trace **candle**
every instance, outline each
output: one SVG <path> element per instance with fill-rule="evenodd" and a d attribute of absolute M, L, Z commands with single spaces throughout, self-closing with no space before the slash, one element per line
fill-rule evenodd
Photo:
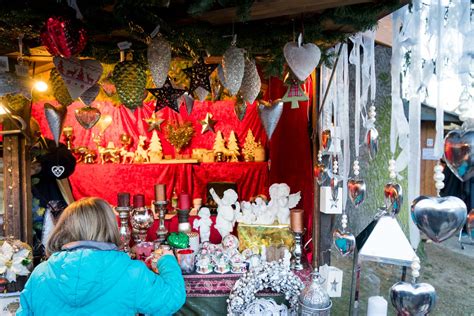
<path fill-rule="evenodd" d="M 303 233 L 304 229 L 303 217 L 304 211 L 305 210 L 299 209 L 292 209 L 290 213 L 290 220 L 291 230 L 294 232 L 299 233 Z"/>
<path fill-rule="evenodd" d="M 184 192 L 179 195 L 178 208 L 178 209 L 183 210 L 189 210 L 191 205 L 190 197 L 188 193 L 184 193 Z"/>
<path fill-rule="evenodd" d="M 158 201 L 166 201 L 166 185 L 164 184 L 155 184 L 155 188 L 154 186 L 155 192 L 155 200 Z"/>
<path fill-rule="evenodd" d="M 145 205 L 145 198 L 143 194 L 137 194 L 133 196 L 133 207 L 135 208 L 144 207 Z"/>
<path fill-rule="evenodd" d="M 388 304 L 386 300 L 381 296 L 373 296 L 368 298 L 368 303 L 367 316 L 386 316 L 387 314 Z"/>
<path fill-rule="evenodd" d="M 122 192 L 120 193 L 118 193 L 117 198 L 118 203 L 117 206 L 120 207 L 129 207 L 130 205 L 130 193 Z"/>

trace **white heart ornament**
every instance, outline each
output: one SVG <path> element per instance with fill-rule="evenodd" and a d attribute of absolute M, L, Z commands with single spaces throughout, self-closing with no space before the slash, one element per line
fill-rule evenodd
<path fill-rule="evenodd" d="M 53 62 L 57 70 L 61 76 L 65 84 L 72 99 L 76 99 L 98 82 L 103 72 L 103 68 L 99 61 L 93 60 L 94 59 L 81 60 L 74 58 L 67 59 L 60 57 L 54 57 Z"/>
<path fill-rule="evenodd" d="M 64 166 L 53 166 L 51 169 L 52 173 L 58 178 L 63 174 L 65 170 Z"/>
<path fill-rule="evenodd" d="M 292 42 L 287 43 L 284 47 L 284 55 L 287 62 L 289 66 L 297 78 L 302 81 L 305 81 L 306 79 L 313 71 L 319 63 L 321 55 L 320 49 L 314 43 L 301 44 L 302 40 L 301 33 L 298 39 L 298 43 Z"/>

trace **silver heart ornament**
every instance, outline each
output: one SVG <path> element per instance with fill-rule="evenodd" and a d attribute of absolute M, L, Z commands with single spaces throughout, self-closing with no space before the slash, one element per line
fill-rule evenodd
<path fill-rule="evenodd" d="M 44 111 L 47 122 L 54 139 L 57 146 L 59 146 L 60 135 L 61 135 L 67 111 L 66 107 L 62 106 L 56 107 L 48 103 L 44 103 Z"/>
<path fill-rule="evenodd" d="M 53 166 L 51 169 L 52 172 L 54 176 L 56 176 L 58 179 L 63 174 L 65 170 L 64 166 Z"/>
<path fill-rule="evenodd" d="M 289 66 L 297 78 L 301 81 L 305 81 L 307 78 L 313 71 L 319 63 L 321 55 L 320 49 L 316 45 L 312 43 L 302 44 L 302 39 L 301 34 L 298 39 L 298 43 L 292 42 L 287 43 L 284 47 L 284 56 Z"/>
<path fill-rule="evenodd" d="M 100 88 L 99 84 L 96 84 L 94 85 L 83 93 L 80 97 L 81 100 L 84 104 L 89 105 L 95 100 L 99 93 L 100 89 Z"/>
<path fill-rule="evenodd" d="M 449 238 L 458 232 L 462 227 L 466 221 L 467 215 L 467 211 L 466 204 L 460 199 L 454 196 L 442 197 L 420 196 L 414 200 L 411 206 L 411 211 L 412 219 L 419 229 L 427 235 L 427 237 L 436 242 L 441 242 Z"/>
<path fill-rule="evenodd" d="M 61 76 L 65 84 L 72 99 L 76 99 L 82 95 L 86 91 L 98 82 L 102 74 L 103 68 L 99 61 L 91 59 L 80 60 L 75 58 L 66 59 L 61 57 L 54 57 L 53 62 L 57 70 Z"/>
<path fill-rule="evenodd" d="M 152 39 L 147 49 L 147 56 L 148 64 L 153 81 L 155 84 L 156 88 L 161 88 L 165 82 L 168 75 L 169 70 L 171 61 L 171 48 L 168 42 L 160 35 L 158 35 Z"/>
<path fill-rule="evenodd" d="M 322 163 L 316 163 L 313 169 L 313 174 L 317 181 L 319 185 L 321 185 L 325 182 L 328 177 L 327 169 L 326 166 Z"/>
<path fill-rule="evenodd" d="M 399 213 L 401 209 L 403 202 L 403 191 L 401 185 L 397 183 L 387 183 L 384 187 L 384 200 L 388 211 L 393 215 L 395 215 Z"/>
<path fill-rule="evenodd" d="M 242 80 L 244 76 L 245 64 L 244 50 L 232 45 L 225 52 L 223 56 L 222 62 L 222 66 L 224 78 L 225 82 L 220 81 L 228 90 L 231 95 L 234 96 L 238 93 L 241 86 Z"/>
<path fill-rule="evenodd" d="M 432 312 L 436 304 L 437 298 L 435 287 L 427 283 L 417 283 L 413 284 L 406 282 L 398 282 L 391 287 L 390 294 L 392 304 L 397 311 L 399 315 L 409 315 L 418 316 L 427 315 Z"/>
<path fill-rule="evenodd" d="M 261 101 L 258 106 L 258 113 L 263 125 L 267 135 L 268 139 L 270 140 L 272 135 L 276 128 L 283 112 L 284 103 L 279 99 L 273 102 L 272 104 L 268 105 L 263 104 Z"/>
<path fill-rule="evenodd" d="M 474 176 L 474 154 L 472 149 L 474 148 L 474 130 L 454 130 L 449 132 L 445 138 L 444 145 L 444 157 L 448 166 L 451 170 L 461 181 L 465 181 Z"/>
<path fill-rule="evenodd" d="M 186 92 L 180 97 L 181 101 L 179 101 L 180 103 L 184 102 L 186 106 L 186 110 L 189 116 L 192 112 L 194 103 L 194 98 L 187 92 Z"/>
<path fill-rule="evenodd" d="M 356 240 L 353 234 L 349 232 L 342 231 L 342 232 L 338 229 L 336 229 L 333 234 L 334 245 L 342 256 L 347 256 L 353 253 L 356 244 Z"/>
<path fill-rule="evenodd" d="M 348 186 L 349 198 L 356 208 L 357 207 L 364 202 L 366 195 L 366 185 L 364 181 L 363 180 L 349 179 L 347 185 Z"/>
<path fill-rule="evenodd" d="M 98 122 L 101 117 L 101 111 L 96 108 L 88 106 L 83 107 L 75 110 L 75 115 L 76 119 L 81 126 L 86 129 L 90 129 L 91 128 Z"/>
<path fill-rule="evenodd" d="M 369 156 L 371 160 L 374 160 L 377 154 L 379 145 L 378 142 L 378 137 L 379 135 L 377 130 L 373 127 L 372 127 L 367 130 L 365 138 L 365 143 L 367 147 Z"/>

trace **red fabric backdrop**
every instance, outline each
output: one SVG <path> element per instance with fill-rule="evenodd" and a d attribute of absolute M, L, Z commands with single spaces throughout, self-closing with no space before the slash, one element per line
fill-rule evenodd
<path fill-rule="evenodd" d="M 298 206 L 305 210 L 305 219 L 308 233 L 311 229 L 313 202 L 311 149 L 308 128 L 311 99 L 311 82 L 309 78 L 304 87 L 305 92 L 310 95 L 310 100 L 305 102 L 299 102 L 300 108 L 291 110 L 291 103 L 285 103 L 284 110 L 271 141 L 267 141 L 263 127 L 258 116 L 255 104 L 249 105 L 244 119 L 241 123 L 234 114 L 233 101 L 201 102 L 195 102 L 192 114 L 188 115 L 183 105 L 179 115 L 167 108 L 156 114 L 166 120 L 162 125 L 162 132 L 158 132 L 163 148 L 164 154 L 169 155 L 174 153 L 172 146 L 167 142 L 164 132 L 168 123 L 175 121 L 191 121 L 195 127 L 196 133 L 190 145 L 183 153 L 191 153 L 191 148 L 212 148 L 216 134 L 209 132 L 201 134 L 201 125 L 198 121 L 204 119 L 207 112 L 213 113 L 213 119 L 217 120 L 216 130 L 221 130 L 226 140 L 233 129 L 242 148 L 248 128 L 251 128 L 257 140 L 261 141 L 269 153 L 270 177 L 269 183 L 284 182 L 290 186 L 293 192 L 302 191 L 302 200 Z M 103 133 L 103 146 L 109 141 L 114 141 L 116 146 L 120 145 L 118 136 L 123 133 L 128 133 L 133 137 L 135 146 L 139 135 L 146 135 L 151 139 L 151 133 L 147 132 L 147 124 L 142 120 L 150 117 L 154 107 L 154 102 L 148 102 L 133 112 L 123 106 L 115 107 L 111 102 L 97 101 L 92 105 L 99 108 L 103 115 L 108 114 L 112 115 L 113 123 Z M 92 133 L 98 134 L 99 130 L 97 126 L 89 130 L 83 129 L 74 118 L 74 110 L 80 107 L 82 103 L 76 102 L 68 107 L 68 113 L 65 125 L 73 126 L 75 138 L 73 143 L 75 147 L 84 146 L 95 148 L 92 138 Z M 276 100 L 284 95 L 286 88 L 279 79 L 271 79 L 265 98 Z M 43 134 L 47 137 L 52 137 L 43 113 L 43 101 L 33 104 L 32 114 L 39 121 Z M 93 192 L 99 194 L 108 188 L 95 188 Z M 108 185 L 118 185 L 115 181 L 119 182 L 124 180 L 111 180 Z M 204 175 L 212 180 L 213 172 L 209 172 Z M 133 181 L 124 174 L 125 181 Z M 104 166 L 104 172 L 108 168 L 113 168 L 113 166 Z M 139 176 L 135 181 L 140 184 Z M 75 173 L 74 178 L 81 175 Z M 146 173 L 141 177 L 148 177 Z"/>

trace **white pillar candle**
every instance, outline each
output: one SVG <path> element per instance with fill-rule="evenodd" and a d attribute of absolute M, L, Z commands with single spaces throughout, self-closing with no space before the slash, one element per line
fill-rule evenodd
<path fill-rule="evenodd" d="M 367 316 L 386 316 L 387 314 L 388 304 L 386 300 L 381 296 L 373 296 L 368 299 L 368 303 Z"/>

